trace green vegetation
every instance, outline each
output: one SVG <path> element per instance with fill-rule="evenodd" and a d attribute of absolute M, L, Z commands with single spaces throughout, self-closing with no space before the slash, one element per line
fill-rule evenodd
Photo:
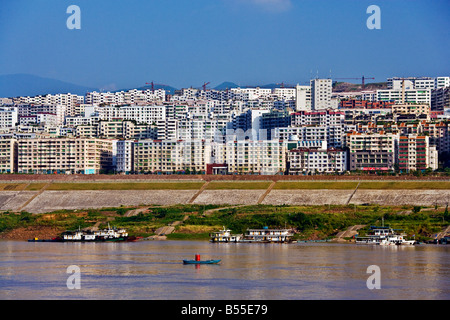
<path fill-rule="evenodd" d="M 198 190 L 206 183 L 202 181 L 173 181 L 167 182 L 153 181 L 151 182 L 59 182 L 50 183 L 46 189 L 55 191 L 80 190 Z M 363 189 L 396 190 L 402 189 L 431 190 L 446 190 L 450 189 L 450 181 L 361 181 L 358 188 Z M 316 189 L 349 190 L 353 190 L 358 186 L 358 181 L 279 181 L 274 185 L 273 189 L 277 190 Z M 233 189 L 244 190 L 266 190 L 273 181 L 211 181 L 206 188 L 208 190 L 229 190 Z M 4 183 L 0 184 L 0 191 L 38 191 L 48 184 L 37 182 L 35 183 Z"/>
<path fill-rule="evenodd" d="M 24 188 L 28 185 L 23 183 L 11 184 L 5 183 L 1 183 L 0 186 L 0 191 L 20 191 L 24 189 Z"/>
<path fill-rule="evenodd" d="M 175 206 L 156 206 L 143 208 L 142 212 L 136 215 L 126 216 L 129 211 L 138 208 L 129 207 L 94 209 L 83 211 L 74 211 L 64 210 L 43 214 L 33 214 L 25 212 L 18 213 L 6 212 L 0 213 L 0 232 L 6 232 L 17 228 L 50 226 L 68 230 L 89 227 L 100 223 L 100 228 L 106 227 L 109 222 L 113 226 L 128 228 L 130 235 L 141 236 L 149 236 L 154 234 L 157 229 L 179 221 L 173 233 L 168 235 L 168 239 L 178 240 L 195 239 L 208 239 L 209 233 L 221 229 L 224 225 L 235 233 L 243 233 L 249 228 L 261 228 L 267 226 L 271 228 L 294 228 L 297 232 L 297 239 L 326 239 L 333 238 L 337 233 L 355 225 L 367 225 L 366 229 L 360 230 L 360 234 L 364 234 L 370 225 L 381 225 L 382 221 L 393 228 L 404 230 L 410 238 L 414 234 L 417 240 L 423 241 L 429 239 L 449 224 L 448 208 L 405 206 L 392 207 L 375 205 L 363 205 L 359 206 L 351 205 L 293 206 L 257 205 L 233 207 L 222 207 L 211 205 L 177 205 Z"/>
<path fill-rule="evenodd" d="M 405 189 L 428 190 L 445 190 L 450 189 L 450 181 L 400 181 L 402 182 L 396 181 L 390 181 L 385 182 L 379 181 L 374 181 L 370 182 L 361 182 L 358 189 L 371 189 L 386 190 Z"/>
<path fill-rule="evenodd" d="M 283 181 L 276 183 L 273 189 L 280 189 L 284 190 L 291 189 L 355 189 L 358 184 L 357 182 L 345 181 L 334 182 L 322 181 L 315 182 L 307 181 L 295 181 L 291 182 Z"/>
<path fill-rule="evenodd" d="M 38 191 L 42 189 L 46 184 L 47 183 L 31 183 L 23 190 L 32 191 Z"/>
<path fill-rule="evenodd" d="M 450 181 L 362 181 L 359 185 L 358 189 L 387 190 L 411 189 L 422 190 L 445 190 L 450 189 Z M 291 182 L 287 181 L 283 181 L 275 183 L 274 189 L 332 189 L 354 189 L 358 186 L 358 182 L 346 181 L 295 181 Z"/>
<path fill-rule="evenodd" d="M 196 190 L 202 188 L 200 187 L 205 183 L 201 182 L 149 182 L 151 183 L 143 182 L 122 182 L 102 183 L 98 182 L 96 183 L 54 183 L 49 186 L 46 190 Z"/>
<path fill-rule="evenodd" d="M 266 189 L 270 186 L 271 182 L 269 181 L 240 181 L 236 182 L 232 181 L 213 181 L 205 188 L 208 190 L 240 189 L 247 190 L 262 190 Z"/>

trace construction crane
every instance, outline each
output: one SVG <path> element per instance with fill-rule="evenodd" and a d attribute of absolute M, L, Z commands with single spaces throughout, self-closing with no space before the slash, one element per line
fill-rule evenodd
<path fill-rule="evenodd" d="M 164 84 L 160 84 L 154 83 L 153 81 L 150 83 L 146 83 L 146 85 L 151 85 L 151 89 L 153 93 L 155 91 L 155 87 L 156 85 L 163 86 L 167 86 Z"/>
<path fill-rule="evenodd" d="M 210 85 L 210 82 L 205 82 L 202 87 L 204 92 L 205 90 L 206 92 L 206 88 L 209 83 Z"/>
<path fill-rule="evenodd" d="M 373 78 L 367 78 L 369 77 L 362 76 L 362 78 L 337 78 L 335 79 L 346 80 L 344 79 L 351 80 L 357 80 L 362 79 L 362 90 L 366 89 L 365 88 L 365 80 L 368 79 L 376 79 L 372 77 Z"/>

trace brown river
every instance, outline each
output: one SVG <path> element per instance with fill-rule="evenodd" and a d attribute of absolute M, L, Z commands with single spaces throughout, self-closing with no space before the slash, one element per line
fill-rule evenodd
<path fill-rule="evenodd" d="M 414 299 L 450 300 L 450 246 L 440 245 L 392 246 L 388 247 L 368 245 L 319 243 L 267 244 L 251 244 L 239 243 L 215 244 L 204 241 L 150 241 L 119 243 L 32 243 L 21 241 L 0 241 L 0 300 L 29 300 L 68 300 L 77 299 L 98 300 L 228 300 L 331 300 Z M 197 253 L 204 259 L 221 259 L 218 265 L 183 265 L 182 259 L 193 259 Z M 376 266 L 377 272 L 369 271 L 369 266 Z M 369 279 L 371 283 L 379 286 L 369 288 Z"/>

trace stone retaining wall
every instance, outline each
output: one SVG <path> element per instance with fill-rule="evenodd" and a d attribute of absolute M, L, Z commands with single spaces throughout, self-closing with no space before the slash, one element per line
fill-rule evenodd
<path fill-rule="evenodd" d="M 8 210 L 15 211 L 22 210 L 34 213 L 41 213 L 64 209 L 68 210 L 127 206 L 188 204 L 198 190 L 129 190 L 87 191 L 54 191 L 44 190 L 39 195 L 37 191 L 0 191 L 0 210 L 4 211 Z M 349 204 L 409 205 L 426 206 L 445 206 L 450 199 L 450 190 L 357 190 L 354 195 L 352 190 L 341 190 L 309 189 L 307 190 L 271 190 L 264 199 L 262 204 L 282 205 L 345 205 L 349 200 Z M 195 200 L 193 204 L 255 205 L 266 190 L 204 190 Z"/>

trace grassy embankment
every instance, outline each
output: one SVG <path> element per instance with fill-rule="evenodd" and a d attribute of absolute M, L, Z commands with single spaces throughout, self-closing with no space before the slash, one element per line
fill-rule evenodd
<path fill-rule="evenodd" d="M 384 223 L 398 229 L 402 229 L 410 236 L 415 234 L 417 240 L 426 240 L 430 238 L 448 224 L 449 217 L 444 208 L 425 208 L 405 206 L 399 207 L 389 207 L 373 205 L 361 206 L 329 206 L 284 206 L 258 205 L 223 208 L 217 211 L 207 212 L 218 206 L 186 205 L 178 205 L 167 207 L 150 207 L 145 211 L 134 216 L 127 217 L 126 213 L 134 208 L 106 208 L 97 210 L 77 211 L 58 211 L 51 213 L 35 215 L 25 212 L 19 214 L 7 212 L 0 213 L 0 232 L 7 232 L 16 228 L 49 227 L 63 231 L 93 226 L 96 222 L 101 222 L 100 227 L 106 227 L 108 220 L 112 226 L 126 227 L 132 235 L 147 237 L 154 234 L 156 229 L 170 224 L 176 221 L 182 221 L 185 216 L 190 216 L 183 223 L 177 226 L 173 234 L 168 235 L 168 239 L 199 240 L 207 240 L 210 232 L 218 230 L 225 226 L 236 233 L 243 233 L 248 228 L 261 228 L 265 226 L 276 228 L 285 227 L 292 227 L 298 231 L 297 238 L 302 239 L 328 239 L 351 226 L 359 224 L 372 225 L 380 225 L 383 217 Z"/>
<path fill-rule="evenodd" d="M 94 210 L 72 211 L 64 210 L 46 214 L 33 215 L 26 212 L 17 213 L 9 212 L 0 213 L 0 232 L 6 232 L 18 228 L 53 227 L 61 231 L 89 227 L 98 222 L 102 223 L 101 227 L 106 226 L 108 220 L 113 225 L 127 228 L 132 235 L 141 236 L 153 235 L 156 229 L 182 219 L 187 215 L 188 219 L 177 227 L 174 233 L 168 236 L 169 239 L 207 239 L 210 232 L 221 229 L 223 225 L 237 233 L 243 233 L 247 228 L 276 227 L 291 227 L 297 230 L 299 239 L 327 239 L 353 225 L 380 225 L 383 217 L 385 224 L 403 230 L 409 235 L 416 234 L 416 239 L 423 240 L 428 239 L 448 224 L 449 217 L 446 208 L 424 208 L 409 206 L 392 207 L 375 205 L 355 206 L 332 205 L 320 206 L 287 206 L 257 205 L 226 208 L 212 212 L 206 211 L 219 207 L 210 205 L 178 205 L 167 207 L 150 206 L 142 213 L 129 217 L 125 214 L 136 207 L 107 208 Z M 39 191 L 46 185 L 46 190 L 199 190 L 205 182 L 181 182 L 112 182 L 102 183 L 98 182 L 78 183 L 34 183 L 0 184 L 0 190 L 11 191 Z M 359 185 L 359 189 L 374 189 L 395 190 L 408 189 L 427 190 L 450 189 L 450 181 L 362 181 Z M 359 183 L 352 181 L 282 181 L 275 184 L 274 189 L 286 190 L 305 189 L 355 189 Z M 267 189 L 271 181 L 259 181 L 237 182 L 231 181 L 212 181 L 205 190 L 219 190 L 234 189 L 245 190 Z"/>
<path fill-rule="evenodd" d="M 64 190 L 199 190 L 205 182 L 199 181 L 154 182 L 58 182 L 50 183 L 45 190 L 63 191 Z M 361 181 L 358 188 L 360 189 L 397 190 L 405 189 L 412 190 L 441 190 L 450 189 L 450 181 Z M 286 190 L 299 189 L 354 189 L 358 186 L 358 182 L 354 181 L 280 181 L 275 184 L 274 189 Z M 206 190 L 224 190 L 228 189 L 255 190 L 267 189 L 271 183 L 270 181 L 213 181 L 207 186 Z M 42 189 L 48 183 L 2 183 L 0 186 L 0 191 L 37 191 Z"/>

